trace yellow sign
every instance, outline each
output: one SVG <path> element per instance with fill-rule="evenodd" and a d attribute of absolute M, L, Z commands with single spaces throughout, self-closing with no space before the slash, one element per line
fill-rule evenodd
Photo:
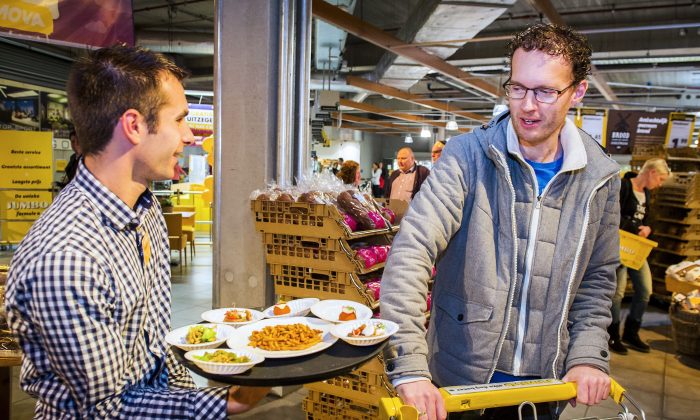
<path fill-rule="evenodd" d="M 24 31 L 44 34 L 49 36 L 54 31 L 52 14 L 49 8 L 39 5 L 31 4 L 21 0 L 0 0 L 0 27 L 2 27 Z"/>
<path fill-rule="evenodd" d="M 605 139 L 608 116 L 607 109 L 579 108 L 578 113 L 577 126 L 588 133 L 590 135 L 600 144 L 605 147 L 606 145 L 606 137 Z"/>
<path fill-rule="evenodd" d="M 688 147 L 693 133 L 695 121 L 695 115 L 693 114 L 678 113 L 672 112 L 669 116 L 669 122 L 667 130 L 665 144 L 667 148 L 677 148 Z"/>
<path fill-rule="evenodd" d="M 52 201 L 52 195 L 50 191 L 0 191 L 0 203 L 2 203 L 2 207 L 0 207 L 0 219 L 7 220 L 29 220 L 33 221 L 37 219 L 46 208 L 48 208 Z"/>
<path fill-rule="evenodd" d="M 11 130 L 0 130 L 0 189 L 50 189 L 52 185 L 52 132 L 17 131 Z"/>

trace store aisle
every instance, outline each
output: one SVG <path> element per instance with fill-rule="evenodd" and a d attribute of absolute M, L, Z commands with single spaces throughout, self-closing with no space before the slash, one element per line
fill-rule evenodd
<path fill-rule="evenodd" d="M 627 357 L 613 354 L 611 366 L 614 376 L 646 410 L 647 419 L 666 420 L 698 419 L 697 403 L 700 399 L 700 361 L 678 357 L 674 352 L 668 317 L 664 311 L 652 306 L 645 316 L 644 327 L 640 333 L 652 346 L 651 354 L 643 354 L 631 350 Z M 172 286 L 172 326 L 174 328 L 200 321 L 200 313 L 211 308 L 211 262 L 212 254 L 210 246 L 198 246 L 195 258 L 180 273 L 178 267 L 173 267 Z M 268 396 L 252 411 L 236 418 L 271 420 L 281 419 L 298 420 L 306 419 L 300 405 L 307 392 L 302 388 L 282 397 Z M 32 418 L 35 400 L 20 390 L 18 383 L 19 368 L 13 368 L 13 403 L 12 420 L 26 420 Z M 565 410 L 562 419 L 569 419 L 585 417 L 611 417 L 617 414 L 617 406 L 609 400 L 597 407 L 570 407 Z M 0 251 L 0 263 L 8 262 L 12 254 Z M 209 383 L 205 378 L 195 377 L 195 382 L 202 387 Z"/>

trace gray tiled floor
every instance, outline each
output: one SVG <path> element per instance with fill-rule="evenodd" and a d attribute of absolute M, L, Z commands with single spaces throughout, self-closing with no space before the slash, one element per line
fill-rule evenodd
<path fill-rule="evenodd" d="M 680 358 L 675 354 L 670 335 L 670 323 L 667 315 L 661 310 L 651 307 L 646 315 L 641 336 L 653 346 L 650 354 L 643 354 L 632 351 L 626 356 L 613 355 L 611 363 L 613 376 L 646 411 L 647 419 L 679 420 L 684 419 L 700 419 L 697 403 L 700 399 L 700 360 Z M 172 328 L 200 321 L 200 313 L 211 308 L 211 249 L 207 246 L 198 246 L 196 258 L 180 273 L 177 267 L 173 267 L 172 290 L 173 295 L 172 314 Z M 254 409 L 235 418 L 306 420 L 300 404 L 307 392 L 302 388 L 297 390 L 285 390 L 285 397 L 268 396 Z M 620 406 L 608 400 L 596 407 L 579 406 L 575 408 L 569 407 L 564 411 L 562 419 L 590 417 L 608 418 L 616 416 Z M 19 368 L 13 370 L 13 402 L 12 420 L 23 420 L 32 418 L 34 400 L 19 389 L 18 380 Z M 212 385 L 205 378 L 195 377 L 195 382 L 201 386 Z M 8 253 L 0 253 L 0 264 L 8 259 Z"/>

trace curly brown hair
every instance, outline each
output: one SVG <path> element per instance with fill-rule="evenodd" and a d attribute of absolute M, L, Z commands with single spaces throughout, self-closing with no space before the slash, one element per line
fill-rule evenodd
<path fill-rule="evenodd" d="M 343 164 L 336 176 L 340 179 L 346 184 L 355 184 L 356 174 L 359 169 L 359 163 L 352 160 L 346 160 Z"/>
<path fill-rule="evenodd" d="M 591 58 L 592 50 L 586 38 L 568 26 L 563 26 L 539 23 L 534 25 L 515 35 L 507 46 L 507 56 L 511 66 L 513 55 L 517 49 L 521 48 L 526 51 L 538 50 L 553 56 L 562 56 L 572 64 L 573 70 L 574 83 L 578 83 L 585 79 L 587 75 L 591 73 Z"/>

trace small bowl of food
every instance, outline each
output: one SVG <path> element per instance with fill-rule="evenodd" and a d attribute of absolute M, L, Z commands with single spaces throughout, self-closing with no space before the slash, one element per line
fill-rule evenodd
<path fill-rule="evenodd" d="M 254 322 L 258 321 L 264 318 L 264 316 L 262 312 L 246 308 L 221 308 L 207 311 L 201 314 L 202 319 L 211 323 L 220 323 L 236 327 L 242 326 Z"/>
<path fill-rule="evenodd" d="M 223 343 L 234 333 L 235 329 L 227 325 L 219 324 L 195 324 L 176 329 L 168 333 L 165 338 L 166 342 L 183 350 L 187 351 L 199 349 L 210 349 L 218 347 Z"/>
<path fill-rule="evenodd" d="M 359 346 L 368 346 L 380 343 L 388 338 L 397 332 L 399 328 L 397 324 L 391 321 L 379 319 L 372 319 L 370 320 L 362 320 L 335 325 L 331 330 L 331 334 L 336 337 L 343 340 L 352 345 Z"/>
<path fill-rule="evenodd" d="M 372 318 L 373 312 L 369 307 L 357 302 L 345 300 L 323 300 L 314 305 L 310 311 L 319 318 L 335 323 L 350 322 L 357 320 L 366 320 Z"/>
<path fill-rule="evenodd" d="M 305 298 L 301 299 L 297 299 L 286 302 L 281 302 L 267 308 L 263 311 L 263 315 L 268 318 L 294 317 L 299 316 L 306 316 L 309 312 L 312 306 L 319 302 L 319 299 L 315 298 Z"/>
<path fill-rule="evenodd" d="M 243 348 L 227 349 L 204 349 L 192 350 L 185 353 L 185 358 L 192 362 L 205 372 L 220 375 L 233 375 L 243 373 L 249 370 L 255 365 L 264 361 L 264 357 L 249 349 Z"/>

